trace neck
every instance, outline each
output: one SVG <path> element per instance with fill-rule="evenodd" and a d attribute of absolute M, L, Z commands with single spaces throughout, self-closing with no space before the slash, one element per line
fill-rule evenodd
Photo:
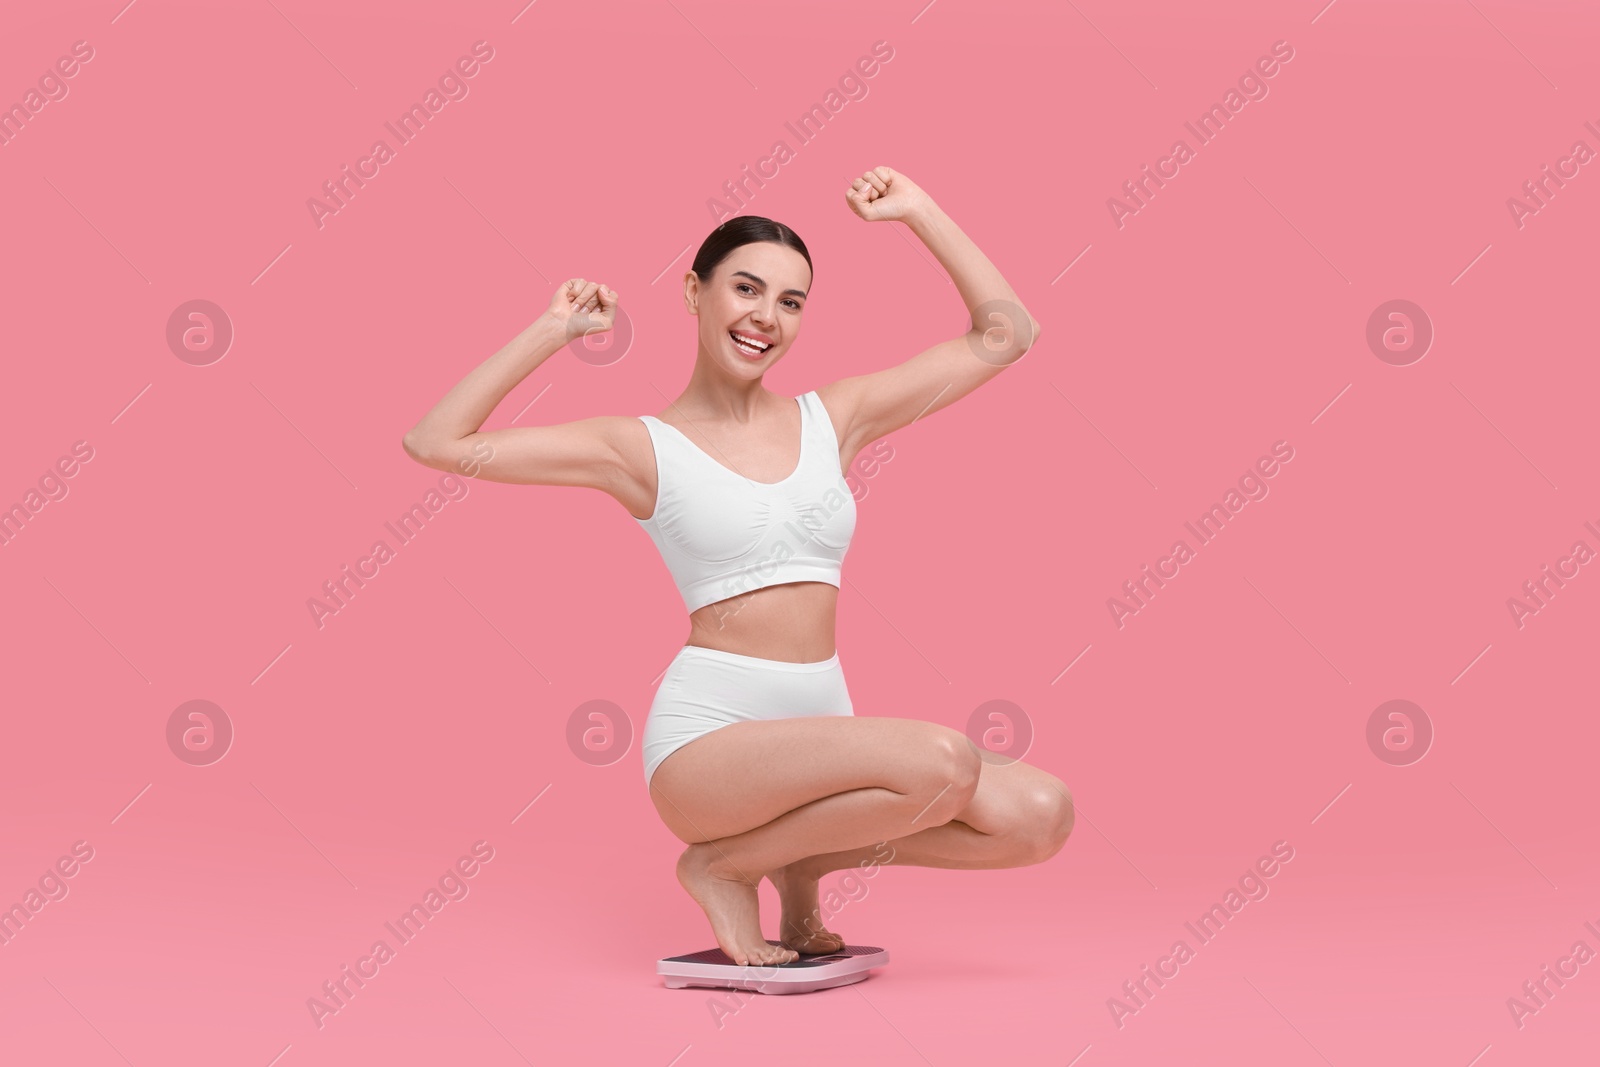
<path fill-rule="evenodd" d="M 773 405 L 774 396 L 763 384 L 763 376 L 752 379 L 735 378 L 722 371 L 702 349 L 689 380 L 682 393 L 670 404 L 685 417 L 697 421 L 747 424 L 753 422 L 759 413 Z"/>

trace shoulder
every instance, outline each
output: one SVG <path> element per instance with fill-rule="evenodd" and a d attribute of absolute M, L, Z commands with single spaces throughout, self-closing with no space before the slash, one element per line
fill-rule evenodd
<path fill-rule="evenodd" d="M 863 386 L 861 377 L 848 377 L 833 381 L 812 391 L 815 402 L 828 417 L 844 456 L 853 456 L 868 442 L 853 440 L 858 434 L 858 414 L 861 409 Z"/>
<path fill-rule="evenodd" d="M 648 422 L 653 416 L 618 416 L 605 416 L 608 437 L 616 457 L 620 475 L 608 493 L 620 503 L 637 519 L 652 511 L 657 488 L 658 477 L 655 435 Z"/>
<path fill-rule="evenodd" d="M 649 460 L 652 448 L 652 431 L 648 421 L 657 416 L 614 415 L 602 417 L 604 433 L 613 449 L 628 467 L 636 467 L 640 459 Z"/>
<path fill-rule="evenodd" d="M 810 391 L 809 395 L 829 416 L 836 429 L 846 427 L 850 416 L 857 406 L 857 392 L 850 379 L 839 379 Z"/>

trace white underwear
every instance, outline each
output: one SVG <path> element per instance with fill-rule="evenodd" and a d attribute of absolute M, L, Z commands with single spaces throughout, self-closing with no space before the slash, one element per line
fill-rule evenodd
<path fill-rule="evenodd" d="M 695 645 L 684 645 L 671 662 L 654 697 L 643 733 L 641 747 L 647 786 L 657 767 L 675 750 L 732 722 L 814 716 L 852 716 L 853 709 L 837 652 L 827 661 L 796 663 L 753 657 Z"/>

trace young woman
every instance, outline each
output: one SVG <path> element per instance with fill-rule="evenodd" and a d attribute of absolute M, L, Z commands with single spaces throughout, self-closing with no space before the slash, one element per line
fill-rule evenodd
<path fill-rule="evenodd" d="M 619 294 L 582 277 L 564 283 L 538 320 L 459 382 L 403 439 L 407 454 L 431 468 L 467 471 L 493 481 L 593 487 L 615 498 L 656 543 L 690 611 L 690 636 L 662 677 L 641 739 L 647 788 L 665 825 L 688 846 L 677 863 L 677 878 L 707 915 L 719 947 L 737 964 L 778 964 L 838 950 L 845 941 L 819 923 L 818 880 L 827 872 L 875 862 L 963 869 L 1011 867 L 1041 862 L 1062 848 L 1074 821 L 1071 797 L 1060 779 L 1020 761 L 986 759 L 961 731 L 917 719 L 854 715 L 834 641 L 841 566 L 857 515 L 844 475 L 864 446 L 971 393 L 1017 359 L 1040 333 L 999 271 L 919 186 L 888 167 L 876 167 L 851 183 L 846 202 L 865 221 L 903 221 L 947 270 L 975 323 L 971 330 L 887 369 L 841 379 L 793 399 L 766 390 L 763 377 L 796 343 L 813 278 L 809 251 L 791 228 L 756 215 L 729 219 L 706 238 L 684 279 L 685 308 L 698 319 L 698 354 L 685 390 L 658 416 L 600 416 L 551 426 L 478 429 L 510 390 L 570 340 L 613 327 Z M 763 876 L 773 881 L 782 902 L 779 946 L 763 939 L 756 891 Z M 891 343 L 913 309 L 884 305 L 878 343 Z"/>

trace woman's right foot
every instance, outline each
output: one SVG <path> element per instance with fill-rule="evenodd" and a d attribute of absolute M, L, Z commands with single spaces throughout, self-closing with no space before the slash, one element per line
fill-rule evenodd
<path fill-rule="evenodd" d="M 680 855 L 676 870 L 679 882 L 707 915 L 719 947 L 736 965 L 771 965 L 791 962 L 798 958 L 798 953 L 790 949 L 769 944 L 760 932 L 758 888 L 761 874 L 752 885 L 736 874 L 725 873 L 728 866 L 719 851 L 708 843 L 692 844 Z"/>

